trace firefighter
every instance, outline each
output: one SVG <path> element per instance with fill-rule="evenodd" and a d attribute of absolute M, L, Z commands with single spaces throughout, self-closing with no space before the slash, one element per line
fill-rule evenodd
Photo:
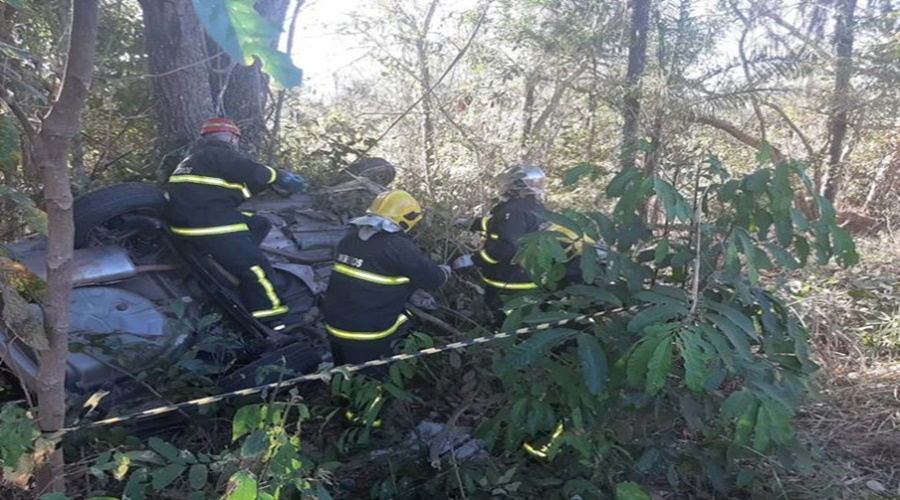
<path fill-rule="evenodd" d="M 238 209 L 239 205 L 253 195 L 272 187 L 289 192 L 302 191 L 305 181 L 300 175 L 279 171 L 246 158 L 238 150 L 240 129 L 228 118 L 211 118 L 203 125 L 200 132 L 200 138 L 170 176 L 166 186 L 167 197 L 166 218 L 173 234 L 190 242 L 200 251 L 210 254 L 217 263 L 240 280 L 239 289 L 244 305 L 252 315 L 275 331 L 286 327 L 281 320 L 289 308 L 279 295 L 273 271 L 268 260 L 258 247 L 271 228 L 271 223 L 263 217 L 243 214 Z"/>
<path fill-rule="evenodd" d="M 530 165 L 518 165 L 509 168 L 498 176 L 501 195 L 501 202 L 490 210 L 489 215 L 476 219 L 459 219 L 455 225 L 481 232 L 484 240 L 481 250 L 473 255 L 463 255 L 453 262 L 454 270 L 476 265 L 486 286 L 485 299 L 487 306 L 497 312 L 502 310 L 501 296 L 536 290 L 537 284 L 530 280 L 525 270 L 519 265 L 511 262 L 517 251 L 517 241 L 524 235 L 540 230 L 542 222 L 537 213 L 544 209 L 541 200 L 545 191 L 546 175 L 541 168 Z"/>
<path fill-rule="evenodd" d="M 377 196 L 365 215 L 350 222 L 358 228 L 339 242 L 336 259 L 325 296 L 323 308 L 326 329 L 330 338 L 335 365 L 350 363 L 356 364 L 390 355 L 394 344 L 409 327 L 409 319 L 404 310 L 405 304 L 416 289 L 433 290 L 442 285 L 451 273 L 450 267 L 431 262 L 406 234 L 423 218 L 423 209 L 409 193 L 401 190 L 390 190 Z M 363 373 L 382 377 L 386 371 L 373 369 Z"/>

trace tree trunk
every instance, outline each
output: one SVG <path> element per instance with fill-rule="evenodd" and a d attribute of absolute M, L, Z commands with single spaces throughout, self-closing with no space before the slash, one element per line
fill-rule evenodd
<path fill-rule="evenodd" d="M 626 87 L 622 113 L 623 117 L 622 149 L 620 165 L 621 171 L 635 168 L 641 108 L 641 95 L 640 80 L 646 64 L 647 36 L 651 0 L 634 0 L 630 27 L 628 61 L 628 66 L 626 76 Z"/>
<path fill-rule="evenodd" d="M 160 151 L 164 170 L 173 167 L 182 157 L 186 147 L 195 139 L 203 122 L 213 115 L 213 102 L 209 83 L 204 32 L 196 15 L 191 0 L 139 0 L 144 14 L 145 40 L 150 72 L 153 76 L 152 86 L 156 104 Z"/>
<path fill-rule="evenodd" d="M 836 200 L 840 185 L 843 168 L 843 149 L 848 127 L 848 111 L 850 103 L 853 43 L 855 23 L 854 17 L 856 5 L 856 0 L 840 0 L 835 11 L 836 20 L 835 29 L 835 53 L 836 57 L 834 86 L 828 127 L 830 140 L 828 154 L 829 158 L 823 196 L 833 203 Z"/>
<path fill-rule="evenodd" d="M 66 162 L 70 141 L 78 131 L 81 113 L 90 85 L 95 53 L 98 18 L 98 0 L 79 0 L 73 3 L 72 26 L 78 28 L 72 30 L 62 88 L 57 101 L 43 121 L 41 129 L 34 141 L 33 156 L 44 182 L 44 195 L 48 217 L 47 270 L 47 294 L 44 300 L 44 319 L 49 349 L 39 352 L 39 367 L 37 389 L 40 428 L 47 433 L 63 428 L 65 413 L 65 372 L 68 353 L 69 299 L 74 231 L 71 186 Z M 64 493 L 65 485 L 62 467 L 62 451 L 56 450 L 50 460 L 37 473 L 39 493 L 54 492 Z"/>
<path fill-rule="evenodd" d="M 522 130 L 520 142 L 520 155 L 523 159 L 527 155 L 534 119 L 536 100 L 536 89 L 538 78 L 538 70 L 526 74 L 524 84 L 524 99 L 522 111 Z"/>
<path fill-rule="evenodd" d="M 424 151 L 425 182 L 428 193 L 432 195 L 432 183 L 436 165 L 435 144 L 435 131 L 433 105 L 433 97 L 431 93 L 432 82 L 428 59 L 429 51 L 428 37 L 432 20 L 439 0 L 432 0 L 425 17 L 420 35 L 416 43 L 416 50 L 420 84 L 423 97 L 421 102 L 423 117 L 422 128 Z"/>

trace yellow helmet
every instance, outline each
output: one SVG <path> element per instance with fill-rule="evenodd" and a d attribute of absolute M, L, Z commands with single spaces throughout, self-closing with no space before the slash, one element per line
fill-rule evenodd
<path fill-rule="evenodd" d="M 367 211 L 367 213 L 377 215 L 388 219 L 399 225 L 406 232 L 410 231 L 424 216 L 423 210 L 419 203 L 407 192 L 402 190 L 392 190 L 383 192 L 376 197 Z"/>

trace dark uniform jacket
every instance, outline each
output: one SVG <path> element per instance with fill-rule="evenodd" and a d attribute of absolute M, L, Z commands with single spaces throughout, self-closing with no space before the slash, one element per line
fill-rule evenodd
<path fill-rule="evenodd" d="M 526 234 L 538 231 L 542 220 L 538 218 L 537 213 L 545 208 L 535 196 L 510 199 L 495 206 L 491 211 L 489 216 L 475 221 L 470 229 L 484 233 L 485 241 L 483 247 L 473 258 L 474 263 L 479 267 L 485 283 L 496 288 L 511 290 L 520 290 L 537 288 L 522 267 L 511 262 L 517 251 L 516 241 Z"/>
<path fill-rule="evenodd" d="M 327 289 L 323 308 L 327 330 L 333 336 L 355 340 L 375 340 L 386 337 L 398 329 L 408 319 L 403 313 L 405 303 L 416 289 L 434 290 L 446 281 L 445 273 L 422 253 L 404 233 L 378 232 L 365 241 L 360 239 L 357 231 L 342 239 L 337 248 L 337 256 Z"/>
<path fill-rule="evenodd" d="M 170 177 L 166 189 L 169 199 L 166 216 L 177 235 L 180 228 L 201 228 L 220 227 L 222 231 L 208 234 L 225 234 L 229 225 L 242 225 L 245 219 L 237 210 L 238 206 L 253 195 L 268 188 L 277 179 L 277 172 L 272 168 L 250 160 L 221 141 L 200 141 L 178 166 Z M 248 230 L 244 228 L 231 227 L 236 230 Z M 204 234 L 188 234 L 180 234 L 200 236 Z"/>

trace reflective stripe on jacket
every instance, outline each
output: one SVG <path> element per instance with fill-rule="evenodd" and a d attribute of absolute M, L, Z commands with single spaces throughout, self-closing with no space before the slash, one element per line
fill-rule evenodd
<path fill-rule="evenodd" d="M 526 290 L 538 287 L 531 281 L 522 267 L 511 262 L 517 251 L 517 243 L 520 238 L 529 233 L 540 230 L 540 221 L 536 214 L 544 208 L 541 202 L 532 196 L 516 198 L 500 203 L 491 210 L 490 215 L 475 221 L 471 229 L 482 233 L 485 237 L 483 245 L 479 252 L 472 259 L 481 271 L 484 283 L 492 287 L 507 290 Z"/>
<path fill-rule="evenodd" d="M 374 340 L 386 337 L 395 332 L 407 319 L 403 313 L 406 301 L 417 288 L 431 290 L 440 286 L 446 279 L 443 271 L 420 251 L 405 234 L 381 232 L 375 234 L 365 241 L 359 238 L 358 232 L 354 231 L 340 242 L 337 248 L 337 257 L 325 296 L 323 310 L 328 332 L 335 337 L 357 340 Z"/>
<path fill-rule="evenodd" d="M 202 140 L 195 145 L 170 176 L 166 185 L 168 200 L 166 211 L 166 220 L 182 232 L 172 231 L 185 236 L 202 236 L 210 234 L 226 234 L 221 232 L 202 234 L 204 230 L 211 231 L 227 226 L 232 226 L 241 222 L 237 212 L 238 206 L 253 195 L 268 188 L 277 178 L 277 172 L 272 168 L 250 160 L 222 141 Z"/>

